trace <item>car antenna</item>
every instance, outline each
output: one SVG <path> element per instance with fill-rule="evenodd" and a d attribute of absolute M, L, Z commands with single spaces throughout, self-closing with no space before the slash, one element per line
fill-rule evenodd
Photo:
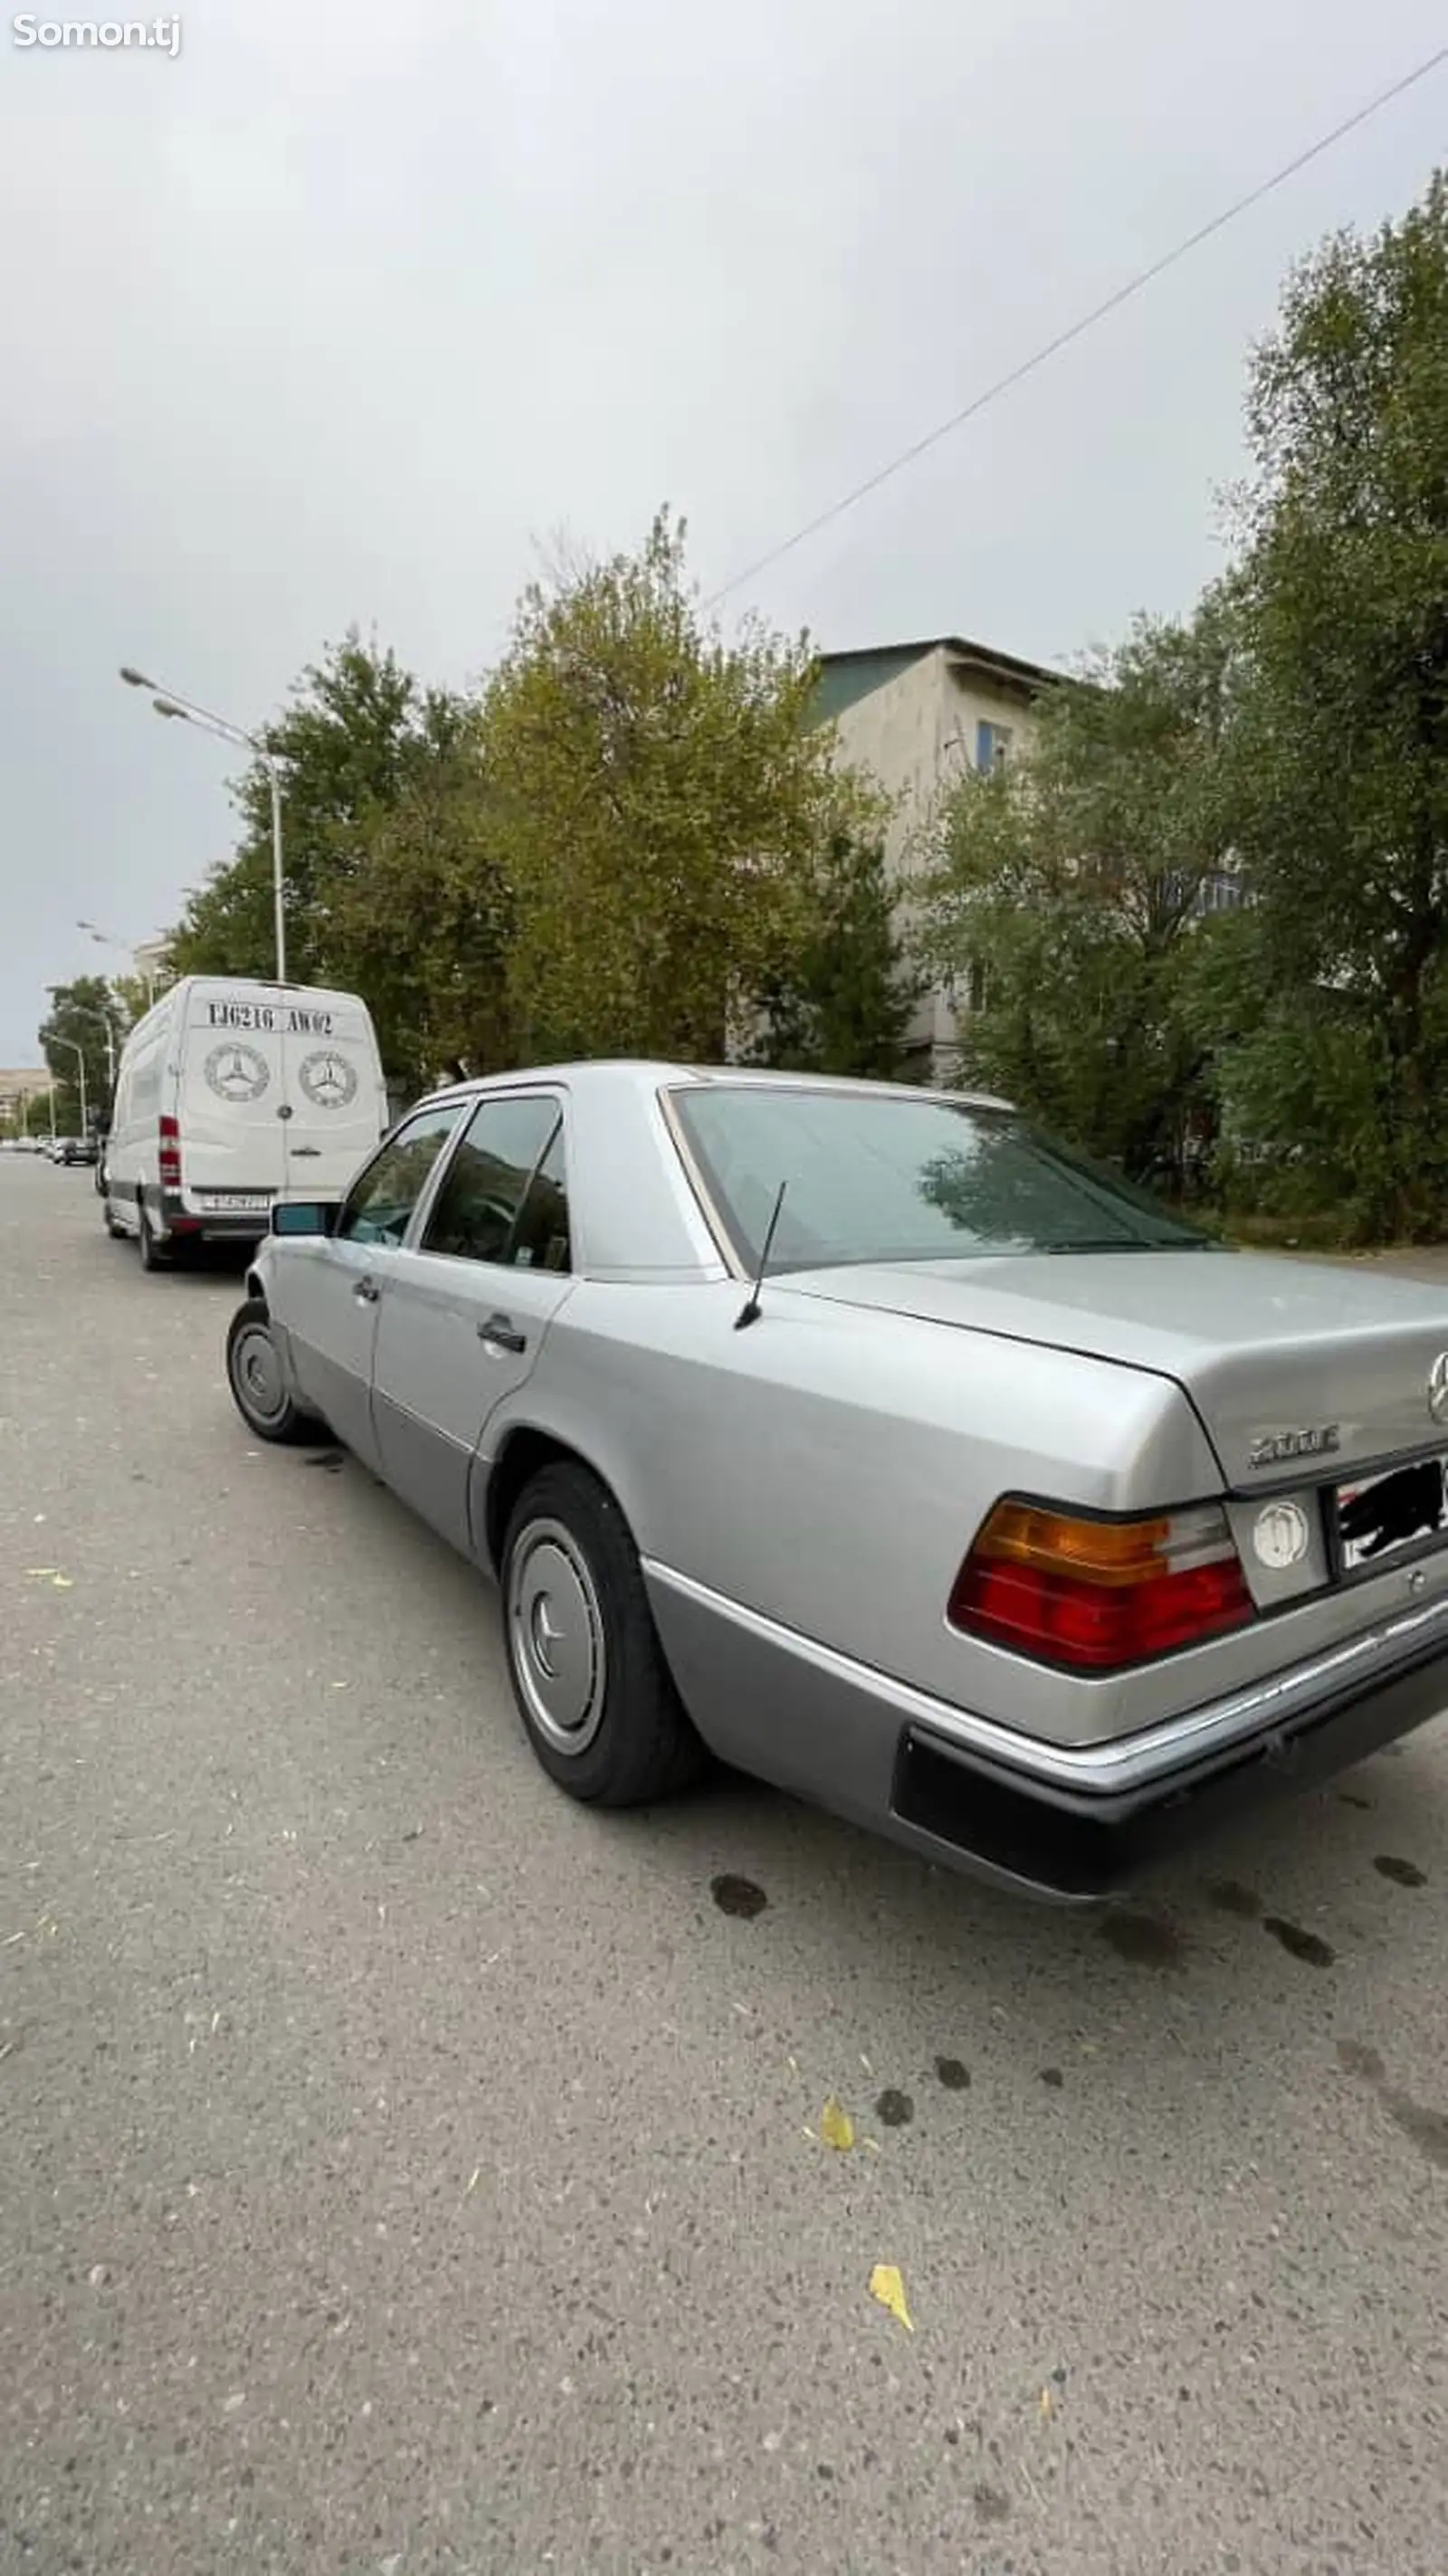
<path fill-rule="evenodd" d="M 782 1180 L 778 1191 L 761 1250 L 758 1269 L 750 1294 L 735 1320 L 734 1330 L 742 1329 L 757 1320 L 761 1312 L 760 1297 L 768 1260 L 788 1184 Z"/>

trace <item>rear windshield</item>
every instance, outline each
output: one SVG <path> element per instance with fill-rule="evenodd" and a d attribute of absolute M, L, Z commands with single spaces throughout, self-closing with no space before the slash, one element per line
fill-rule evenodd
<path fill-rule="evenodd" d="M 671 1092 L 672 1105 L 690 1152 L 747 1268 L 757 1268 L 781 1182 L 786 1191 L 767 1266 L 771 1271 L 858 1263 L 944 1260 L 1005 1255 L 1207 1248 L 1207 1239 L 1133 1188 L 1043 1137 L 1015 1113 L 905 1093 L 825 1093 L 759 1085 L 709 1084 Z"/>

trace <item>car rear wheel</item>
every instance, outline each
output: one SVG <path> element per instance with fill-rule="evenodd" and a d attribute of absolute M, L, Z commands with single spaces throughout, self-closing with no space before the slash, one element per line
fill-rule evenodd
<path fill-rule="evenodd" d="M 249 1429 L 259 1438 L 279 1445 L 315 1442 L 323 1436 L 323 1426 L 294 1403 L 287 1388 L 283 1366 L 263 1299 L 248 1298 L 231 1320 L 226 1351 L 228 1381 L 236 1405 Z"/>
<path fill-rule="evenodd" d="M 631 1533 L 615 1499 L 603 1484 L 581 1465 L 561 1460 L 544 1468 L 527 1484 L 514 1509 L 506 1536 L 501 1567 L 505 1646 L 514 1696 L 533 1751 L 548 1776 L 580 1801 L 615 1807 L 649 1803 L 685 1787 L 702 1769 L 704 1750 L 678 1696 L 658 1642 Z"/>
<path fill-rule="evenodd" d="M 170 1249 L 161 1245 L 155 1236 L 143 1198 L 138 1203 L 139 1242 L 141 1269 L 147 1273 L 153 1273 L 170 1267 Z"/>

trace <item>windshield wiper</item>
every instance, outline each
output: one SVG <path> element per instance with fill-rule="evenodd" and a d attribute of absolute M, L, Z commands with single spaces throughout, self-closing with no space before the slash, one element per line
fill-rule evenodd
<path fill-rule="evenodd" d="M 1198 1249 L 1195 1245 L 1172 1239 L 1156 1241 L 1134 1238 L 1085 1238 L 1064 1242 L 1054 1242 L 1038 1248 L 1051 1256 L 1105 1253 L 1138 1253 L 1160 1251 Z"/>

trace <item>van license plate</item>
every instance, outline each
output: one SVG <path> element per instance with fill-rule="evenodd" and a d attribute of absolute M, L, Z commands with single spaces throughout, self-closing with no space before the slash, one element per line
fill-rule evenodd
<path fill-rule="evenodd" d="M 1376 1566 L 1448 1532 L 1448 1456 L 1441 1455 L 1368 1479 L 1338 1486 L 1337 1509 L 1344 1571 Z"/>
<path fill-rule="evenodd" d="M 263 1192 L 200 1191 L 196 1194 L 199 1206 L 204 1210 L 244 1213 L 267 1213 L 272 1203 L 272 1194 Z"/>

